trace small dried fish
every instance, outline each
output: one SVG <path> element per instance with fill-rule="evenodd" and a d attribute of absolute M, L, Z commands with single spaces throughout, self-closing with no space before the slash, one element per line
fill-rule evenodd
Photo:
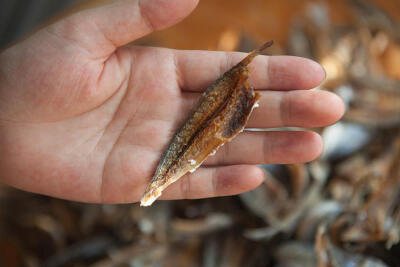
<path fill-rule="evenodd" d="M 203 93 L 194 109 L 183 125 L 174 135 L 167 149 L 163 154 L 155 173 L 141 200 L 141 206 L 149 206 L 158 198 L 166 187 L 177 180 L 188 172 L 193 171 L 200 166 L 205 159 L 217 149 L 225 143 L 229 141 L 242 131 L 249 117 L 252 110 L 260 97 L 247 82 L 248 78 L 248 64 L 265 49 L 272 45 L 274 41 L 269 41 L 259 48 L 253 51 L 245 58 L 221 77 Z"/>

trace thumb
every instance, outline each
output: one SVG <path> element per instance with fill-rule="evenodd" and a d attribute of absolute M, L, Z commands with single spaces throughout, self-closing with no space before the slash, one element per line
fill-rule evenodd
<path fill-rule="evenodd" d="M 156 30 L 164 29 L 177 23 L 190 14 L 197 5 L 198 0 L 120 0 L 107 5 L 100 7 L 83 11 L 75 14 L 53 25 L 49 30 L 66 40 L 71 41 L 83 48 L 94 58 L 105 57 L 109 56 L 117 48 L 146 35 Z"/>
<path fill-rule="evenodd" d="M 0 108 L 0 117 L 11 117 L 15 120 L 40 120 L 52 121 L 70 117 L 87 111 L 97 106 L 114 93 L 121 81 L 111 67 L 106 68 L 105 62 L 117 48 L 154 31 L 168 27 L 178 22 L 188 15 L 197 6 L 198 0 L 118 0 L 108 5 L 83 11 L 72 15 L 39 31 L 27 39 L 7 49 L 0 54 Z M 104 83 L 101 91 L 97 89 L 98 82 Z M 119 63 L 114 63 L 107 66 L 114 66 Z M 7 91 L 6 88 L 15 88 Z M 91 60 L 96 60 L 93 65 Z"/>

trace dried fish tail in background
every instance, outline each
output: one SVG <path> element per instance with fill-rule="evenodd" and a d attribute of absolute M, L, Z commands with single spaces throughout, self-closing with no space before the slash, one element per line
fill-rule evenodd
<path fill-rule="evenodd" d="M 235 66 L 224 74 L 212 85 L 203 93 L 195 107 L 180 129 L 176 132 L 166 150 L 163 154 L 155 173 L 141 200 L 141 206 L 149 206 L 158 198 L 166 187 L 177 180 L 188 172 L 193 171 L 200 166 L 203 161 L 211 154 L 215 153 L 218 148 L 236 136 L 245 126 L 252 110 L 256 105 L 260 95 L 251 88 L 247 82 L 248 78 L 248 64 L 265 49 L 272 45 L 274 41 L 269 41 L 258 49 L 253 51 L 245 58 Z"/>

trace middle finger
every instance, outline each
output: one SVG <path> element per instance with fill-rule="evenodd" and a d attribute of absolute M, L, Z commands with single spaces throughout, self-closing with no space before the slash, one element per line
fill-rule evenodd
<path fill-rule="evenodd" d="M 295 127 L 321 127 L 332 124 L 338 120 L 343 115 L 344 107 L 343 101 L 336 95 L 330 92 L 319 90 L 297 90 L 295 91 L 258 91 L 261 95 L 259 102 L 259 107 L 254 110 L 246 126 L 248 128 L 267 128 L 286 127 L 290 126 Z M 183 93 L 184 101 L 186 102 L 185 107 L 192 107 L 200 95 L 199 93 L 188 93 Z"/>

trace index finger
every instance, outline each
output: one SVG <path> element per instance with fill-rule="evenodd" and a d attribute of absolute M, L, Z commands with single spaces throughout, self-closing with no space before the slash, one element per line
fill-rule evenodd
<path fill-rule="evenodd" d="M 249 67 L 250 71 L 249 82 L 255 88 L 261 90 L 302 90 L 314 88 L 321 84 L 325 78 L 325 70 L 317 63 L 309 59 L 291 56 L 265 56 L 261 55 L 256 57 Z M 199 92 L 203 91 L 225 72 L 236 64 L 248 54 L 237 52 L 199 51 L 174 51 L 175 61 L 178 79 L 182 90 Z"/>

